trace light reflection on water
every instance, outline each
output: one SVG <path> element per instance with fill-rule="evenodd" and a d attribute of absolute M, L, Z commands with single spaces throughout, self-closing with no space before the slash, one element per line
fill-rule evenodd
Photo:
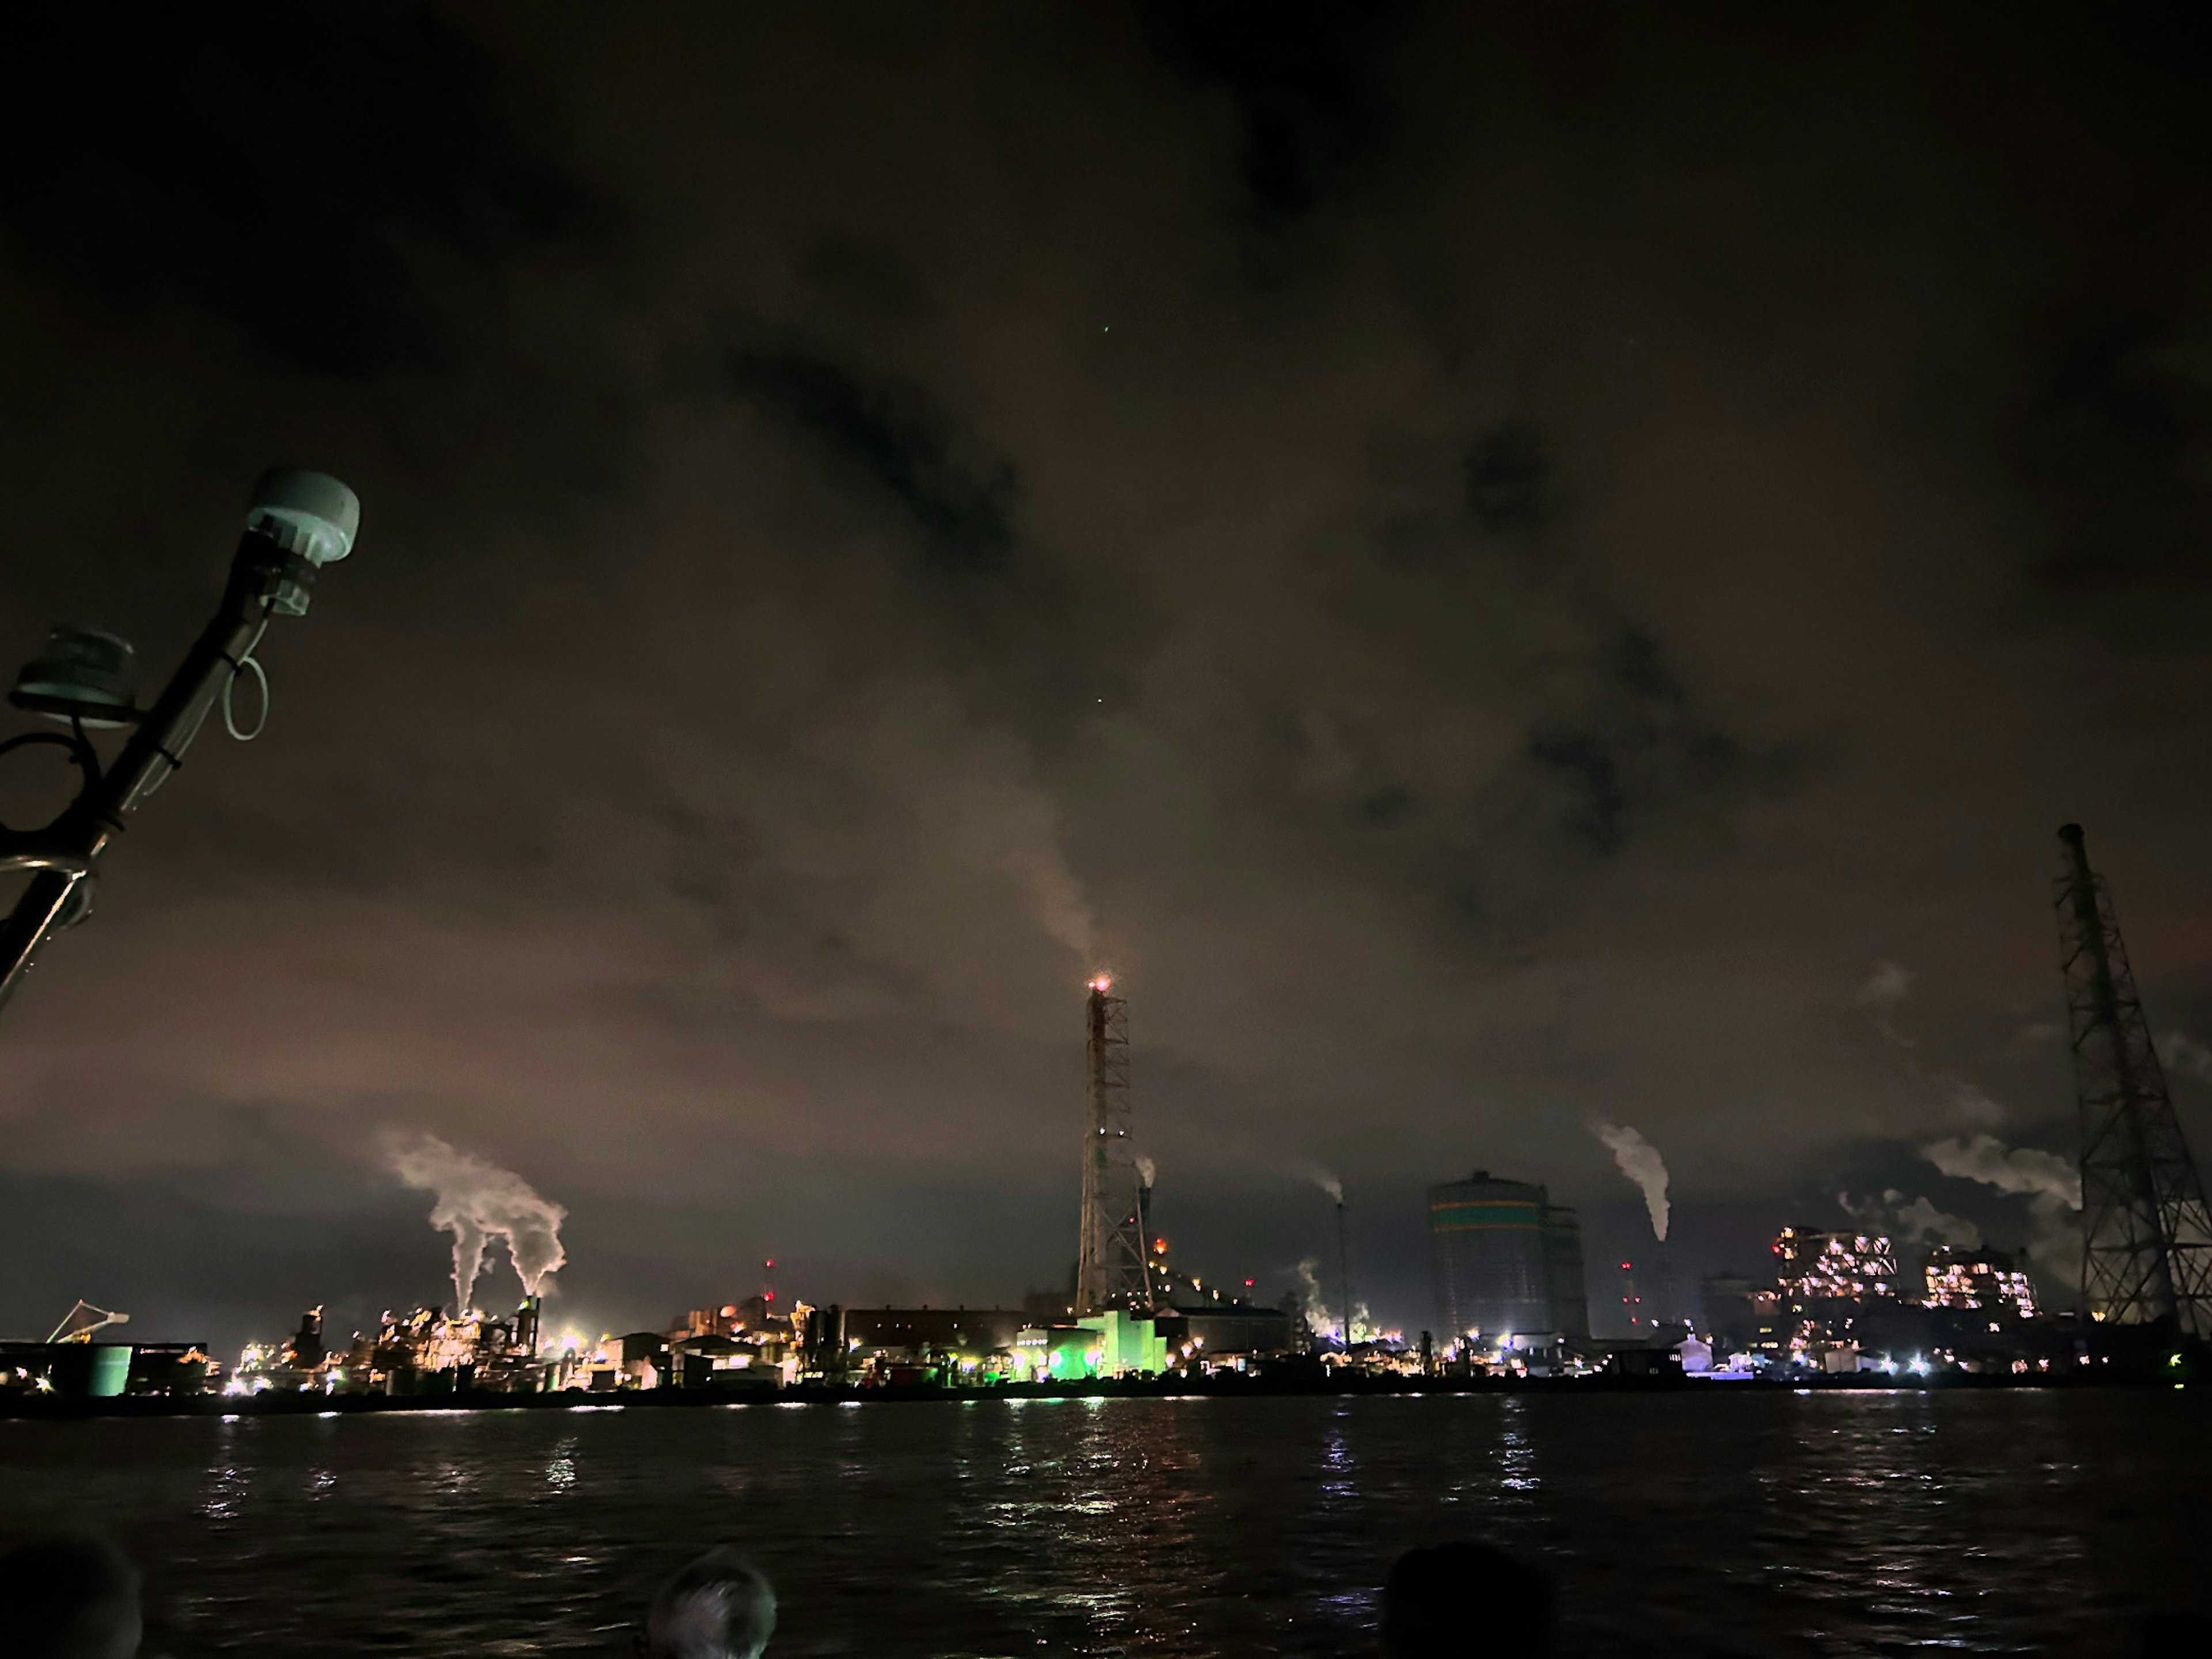
<path fill-rule="evenodd" d="M 1371 1650 L 1376 1584 L 1400 1549 L 1445 1536 L 1486 1536 L 1554 1565 L 1576 1652 L 2125 1651 L 2124 1620 L 2154 1595 L 2195 1589 L 2195 1506 L 2212 1468 L 2212 1438 L 2192 1398 L 2114 1393 L 1508 1395 L 884 1404 L 763 1413 L 672 1411 L 0 1425 L 0 1483 L 16 1519 L 101 1522 L 143 1564 L 164 1651 L 617 1653 L 652 1583 L 710 1541 L 734 1541 L 759 1558 L 783 1594 L 779 1654 L 1313 1655 Z"/>

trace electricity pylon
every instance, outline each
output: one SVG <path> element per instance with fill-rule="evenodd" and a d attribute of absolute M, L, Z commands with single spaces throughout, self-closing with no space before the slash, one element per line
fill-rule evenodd
<path fill-rule="evenodd" d="M 2089 866 L 2081 826 L 2068 823 L 2058 831 L 2067 861 L 2057 884 L 2057 902 L 2080 1123 L 2080 1170 L 2082 1188 L 2084 1306 L 2094 1319 L 2117 1325 L 2145 1325 L 2168 1320 L 2185 1335 L 2212 1338 L 2212 1212 L 2171 1102 L 2106 883 Z"/>

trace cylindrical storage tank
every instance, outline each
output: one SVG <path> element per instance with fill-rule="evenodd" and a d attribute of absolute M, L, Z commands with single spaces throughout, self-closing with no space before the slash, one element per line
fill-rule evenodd
<path fill-rule="evenodd" d="M 64 1398 L 106 1398 L 118 1396 L 125 1392 L 132 1350 L 130 1345 L 64 1343 L 53 1346 L 47 1374 L 55 1394 Z"/>
<path fill-rule="evenodd" d="M 94 1398 L 108 1398 L 120 1396 L 125 1393 L 132 1352 L 131 1345 L 93 1344 L 88 1395 Z"/>

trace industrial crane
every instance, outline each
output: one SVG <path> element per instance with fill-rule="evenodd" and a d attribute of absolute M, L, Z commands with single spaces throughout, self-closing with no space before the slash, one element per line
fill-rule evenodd
<path fill-rule="evenodd" d="M 129 1314 L 100 1309 L 80 1298 L 47 1340 L 48 1344 L 68 1342 L 89 1343 L 94 1333 L 108 1327 L 129 1322 Z"/>

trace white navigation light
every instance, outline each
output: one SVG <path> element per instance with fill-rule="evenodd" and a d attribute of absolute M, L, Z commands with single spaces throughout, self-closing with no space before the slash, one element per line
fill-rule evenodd
<path fill-rule="evenodd" d="M 360 526 L 360 500 L 346 484 L 327 474 L 300 468 L 277 467 L 266 471 L 254 486 L 246 518 L 246 532 L 263 535 L 317 568 L 348 557 Z M 309 593 L 306 582 L 288 578 L 280 583 L 272 608 L 282 614 L 296 616 L 307 613 Z"/>
<path fill-rule="evenodd" d="M 292 467 L 276 467 L 265 471 L 254 486 L 246 520 L 247 529 L 264 533 L 319 567 L 343 559 L 350 553 L 359 526 L 361 504 L 350 488 L 327 474 Z"/>

